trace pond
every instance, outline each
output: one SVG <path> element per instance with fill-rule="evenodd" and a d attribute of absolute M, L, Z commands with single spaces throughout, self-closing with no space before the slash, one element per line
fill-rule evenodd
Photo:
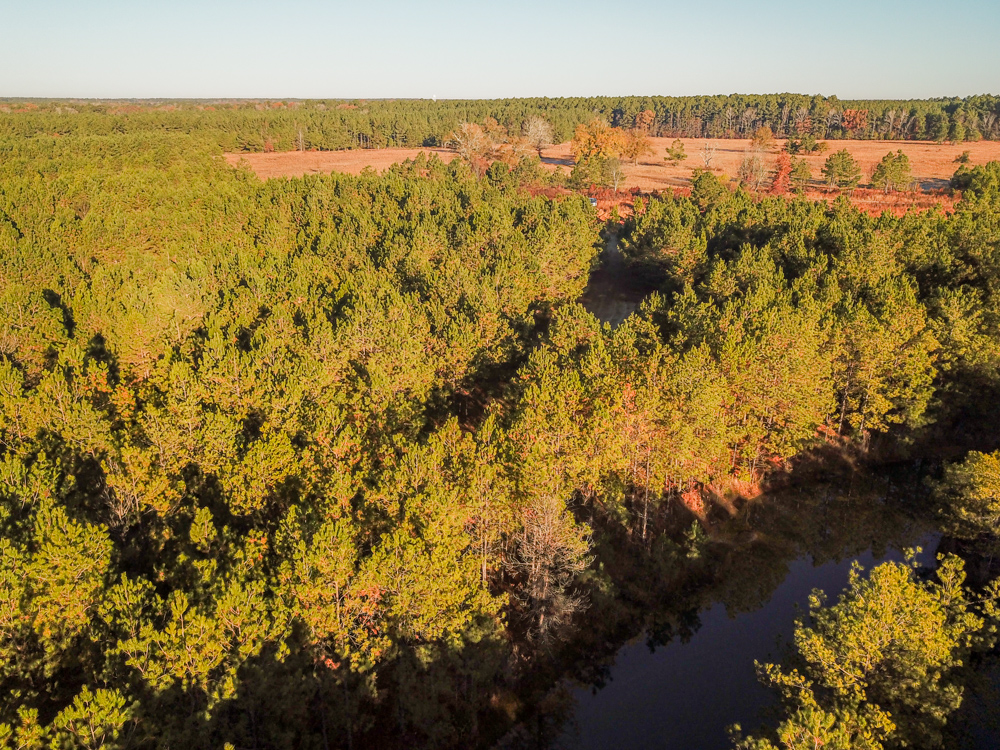
<path fill-rule="evenodd" d="M 905 559 L 902 551 L 891 548 L 877 558 L 871 551 L 857 556 L 815 565 L 809 556 L 800 557 L 788 565 L 788 574 L 759 609 L 731 617 L 723 604 L 717 603 L 700 613 L 700 626 L 687 642 L 674 641 L 661 648 L 651 649 L 644 638 L 629 643 L 619 650 L 606 685 L 601 690 L 579 686 L 574 689 L 575 707 L 556 747 L 577 750 L 597 750 L 611 747 L 623 750 L 721 750 L 731 747 L 726 728 L 736 722 L 751 730 L 761 724 L 763 710 L 772 702 L 772 694 L 757 682 L 754 661 L 777 661 L 780 657 L 780 644 L 789 642 L 797 614 L 806 609 L 811 591 L 819 587 L 832 599 L 846 586 L 852 563 L 857 559 L 867 570 L 880 561 Z M 923 551 L 917 559 L 924 565 L 933 564 L 936 538 L 928 536 L 921 544 Z"/>

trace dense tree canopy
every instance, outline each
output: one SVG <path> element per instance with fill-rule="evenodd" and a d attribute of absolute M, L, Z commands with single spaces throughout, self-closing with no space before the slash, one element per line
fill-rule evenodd
<path fill-rule="evenodd" d="M 88 105 L 76 114 L 45 109 L 0 118 L 0 741 L 14 746 L 287 747 L 469 746 L 489 744 L 529 709 L 506 696 L 533 689 L 529 668 L 554 652 L 591 607 L 607 613 L 608 570 L 627 567 L 611 550 L 631 549 L 667 583 L 702 575 L 704 538 L 740 487 L 753 487 L 793 457 L 824 444 L 865 447 L 876 437 L 898 446 L 963 417 L 997 386 L 1000 338 L 1000 181 L 996 164 L 973 168 L 957 211 L 871 217 L 850 207 L 733 192 L 707 171 L 696 176 L 691 194 L 643 200 L 617 232 L 627 269 L 651 291 L 637 312 L 613 329 L 578 304 L 604 238 L 590 203 L 579 195 L 533 196 L 518 183 L 523 160 L 481 170 L 422 157 L 385 172 L 262 182 L 216 157 L 233 133 L 217 123 L 252 122 L 263 140 L 314 109 L 148 112 L 109 114 Z M 973 480 L 956 468 L 947 475 L 959 520 L 991 518 Z M 896 583 L 936 613 L 937 592 L 898 573 Z M 408 102 L 370 104 L 385 113 Z M 519 102 L 518 117 L 541 105 Z M 974 454 L 965 468 L 982 477 Z M 653 99 L 641 106 L 664 118 Z"/>

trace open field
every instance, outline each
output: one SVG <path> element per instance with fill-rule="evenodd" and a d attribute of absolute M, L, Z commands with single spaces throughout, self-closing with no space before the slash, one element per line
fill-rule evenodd
<path fill-rule="evenodd" d="M 1000 159 L 1000 141 L 984 141 L 956 145 L 909 141 L 845 141 L 828 141 L 829 148 L 826 152 L 798 157 L 809 163 L 815 182 L 807 194 L 813 199 L 829 199 L 840 193 L 825 190 L 820 183 L 822 165 L 831 151 L 845 148 L 858 160 L 863 172 L 862 185 L 868 181 L 874 168 L 886 153 L 900 149 L 910 158 L 914 180 L 924 192 L 885 195 L 878 191 L 861 189 L 854 192 L 851 201 L 866 211 L 877 213 L 887 209 L 899 213 L 912 207 L 926 208 L 939 203 L 950 208 L 952 198 L 937 192 L 946 187 L 957 166 L 954 159 L 968 149 L 972 165 Z M 227 161 L 234 166 L 244 159 L 260 178 L 299 176 L 336 171 L 357 174 L 368 166 L 380 172 L 392 165 L 414 157 L 421 153 L 434 153 L 447 162 L 456 157 L 454 153 L 442 148 L 384 149 L 233 154 L 226 154 Z M 703 154 L 707 142 L 702 139 L 681 139 L 689 158 L 677 165 L 669 165 L 662 160 L 666 149 L 674 140 L 669 138 L 652 138 L 654 154 L 640 159 L 638 164 L 627 163 L 624 167 L 625 180 L 619 189 L 626 191 L 636 188 L 643 192 L 687 187 L 695 169 L 706 167 Z M 740 163 L 750 144 L 749 140 L 721 139 L 708 142 L 716 149 L 709 168 L 719 176 L 734 178 Z M 560 169 L 568 174 L 573 165 L 569 142 L 543 149 L 542 164 L 550 170 Z M 765 158 L 769 168 L 784 142 L 779 140 Z"/>
<path fill-rule="evenodd" d="M 953 160 L 968 149 L 973 165 L 1000 159 L 1000 142 L 986 141 L 956 145 L 940 145 L 930 142 L 902 141 L 828 141 L 829 149 L 823 153 L 800 157 L 808 163 L 816 180 L 821 178 L 821 169 L 830 152 L 846 148 L 860 163 L 866 182 L 874 168 L 886 153 L 900 149 L 910 158 L 914 178 L 924 190 L 945 187 L 958 165 Z M 624 189 L 636 187 L 647 191 L 688 185 L 694 169 L 705 166 L 702 156 L 706 141 L 701 139 L 681 139 L 689 158 L 675 166 L 667 165 L 663 160 L 666 149 L 674 140 L 669 138 L 653 138 L 654 155 L 641 158 L 638 165 L 626 164 Z M 735 177 L 741 161 L 750 145 L 749 140 L 708 140 L 717 149 L 710 165 L 715 174 Z M 568 142 L 543 151 L 543 160 L 554 168 L 562 164 L 566 170 L 572 169 L 572 157 Z M 773 162 L 777 151 L 783 147 L 784 141 L 780 140 L 764 160 Z"/>
<path fill-rule="evenodd" d="M 371 167 L 380 172 L 397 163 L 414 158 L 421 153 L 436 154 L 445 161 L 455 158 L 455 152 L 441 148 L 422 148 L 416 149 L 392 148 L 388 149 L 363 149 L 336 151 L 299 151 L 264 153 L 230 153 L 225 155 L 227 162 L 234 166 L 244 159 L 261 179 L 280 177 L 298 177 L 308 174 L 329 173 L 335 171 L 358 175 L 365 167 Z"/>
<path fill-rule="evenodd" d="M 801 157 L 809 164 L 816 178 L 820 178 L 820 170 L 830 151 L 846 148 L 858 160 L 867 179 L 874 167 L 886 153 L 900 149 L 910 158 L 914 177 L 924 189 L 943 188 L 956 169 L 955 158 L 967 149 L 974 165 L 1000 159 L 1000 141 L 984 141 L 956 145 L 909 141 L 828 141 L 830 149 L 824 153 Z M 392 149 L 226 154 L 227 161 L 234 165 L 244 159 L 262 179 L 337 171 L 356 174 L 369 166 L 380 172 L 392 165 L 414 157 L 421 152 L 436 154 L 447 162 L 454 158 L 454 152 L 441 148 Z M 655 154 L 639 159 L 639 165 L 626 164 L 624 189 L 637 187 L 645 191 L 688 185 L 693 169 L 704 166 L 702 154 L 706 141 L 701 139 L 681 139 L 689 158 L 677 166 L 667 165 L 662 158 L 673 138 L 652 138 Z M 717 149 L 710 168 L 718 174 L 734 177 L 749 144 L 747 140 L 709 140 Z M 573 168 L 569 142 L 543 149 L 543 164 L 551 169 L 561 168 L 567 172 Z M 777 147 L 769 155 L 772 160 L 784 141 L 776 141 Z"/>

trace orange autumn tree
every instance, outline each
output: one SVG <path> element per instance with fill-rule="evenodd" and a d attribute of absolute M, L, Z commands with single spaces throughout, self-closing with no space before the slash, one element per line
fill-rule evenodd
<path fill-rule="evenodd" d="M 530 155 L 531 145 L 528 139 L 523 137 L 511 137 L 505 128 L 492 117 L 487 117 L 482 124 L 464 122 L 448 136 L 447 145 L 469 164 L 478 176 L 482 177 L 493 162 L 500 161 L 510 166 L 515 166 L 521 159 Z"/>
<path fill-rule="evenodd" d="M 655 112 L 650 109 L 646 109 L 637 114 L 634 121 L 634 128 L 644 133 L 649 133 L 655 119 Z"/>
<path fill-rule="evenodd" d="M 640 157 L 647 155 L 652 155 L 654 152 L 651 139 L 642 131 L 638 129 L 634 129 L 623 132 L 621 157 L 632 160 L 633 165 L 637 165 Z"/>
<path fill-rule="evenodd" d="M 843 111 L 842 120 L 842 126 L 846 131 L 854 132 L 866 128 L 868 121 L 868 110 L 854 109 L 847 109 Z"/>
<path fill-rule="evenodd" d="M 624 142 L 624 132 L 620 129 L 611 127 L 601 119 L 596 118 L 590 122 L 577 126 L 571 144 L 571 150 L 577 162 L 595 157 L 608 158 L 620 158 L 623 152 Z"/>
<path fill-rule="evenodd" d="M 601 119 L 596 118 L 590 122 L 577 126 L 570 147 L 577 165 L 604 165 L 602 169 L 611 166 L 612 171 L 617 171 L 620 178 L 620 165 L 616 167 L 612 166 L 622 159 L 629 159 L 636 165 L 640 157 L 653 153 L 651 139 L 643 132 L 637 128 L 626 130 L 610 126 Z M 617 189 L 618 178 L 612 179 Z"/>
<path fill-rule="evenodd" d="M 763 126 L 755 130 L 751 139 L 751 146 L 755 151 L 762 152 L 768 151 L 774 147 L 774 135 L 770 127 Z"/>
<path fill-rule="evenodd" d="M 787 151 L 780 151 L 776 159 L 775 168 L 770 189 L 770 193 L 774 195 L 784 195 L 788 193 L 790 185 L 790 178 L 792 170 L 791 160 Z"/>

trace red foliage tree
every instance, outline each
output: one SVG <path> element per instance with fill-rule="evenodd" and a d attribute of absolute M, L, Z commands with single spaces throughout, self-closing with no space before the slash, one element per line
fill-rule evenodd
<path fill-rule="evenodd" d="M 785 150 L 778 153 L 775 164 L 775 168 L 769 192 L 773 195 L 787 195 L 790 185 L 790 176 L 792 168 L 789 155 Z"/>
<path fill-rule="evenodd" d="M 655 111 L 647 109 L 635 115 L 634 128 L 645 133 L 649 132 L 655 118 Z"/>
<path fill-rule="evenodd" d="M 862 130 L 867 126 L 868 116 L 868 110 L 847 109 L 843 111 L 842 124 L 845 130 L 852 131 Z"/>

